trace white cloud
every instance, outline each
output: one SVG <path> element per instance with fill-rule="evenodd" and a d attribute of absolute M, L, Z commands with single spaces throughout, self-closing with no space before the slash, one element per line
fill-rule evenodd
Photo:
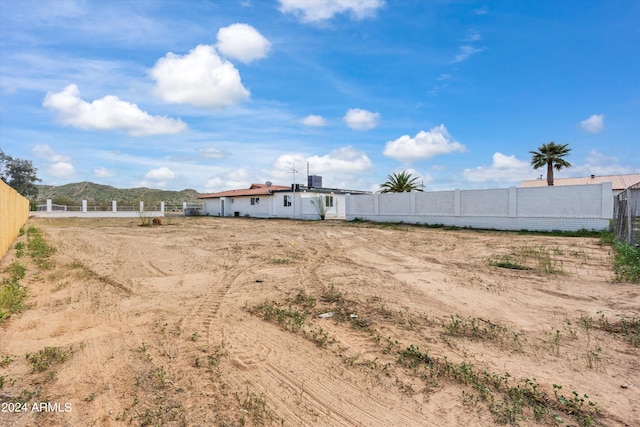
<path fill-rule="evenodd" d="M 457 63 L 462 62 L 469 58 L 469 57 L 473 55 L 481 52 L 485 50 L 485 48 L 476 48 L 472 46 L 464 45 L 466 46 L 460 46 L 460 50 L 458 54 L 456 55 L 454 61 L 452 62 Z"/>
<path fill-rule="evenodd" d="M 32 149 L 36 157 L 46 159 L 53 162 L 70 162 L 70 157 L 62 155 L 54 152 L 52 148 L 47 144 L 38 144 Z"/>
<path fill-rule="evenodd" d="M 185 103 L 200 107 L 219 109 L 225 107 L 235 105 L 249 98 L 250 93 L 242 84 L 239 72 L 231 63 L 220 58 L 213 46 L 205 45 L 199 45 L 184 56 L 168 53 L 162 58 L 157 61 L 150 74 L 156 81 L 155 93 L 165 101 L 173 103 Z"/>
<path fill-rule="evenodd" d="M 43 106 L 50 109 L 57 110 L 59 119 L 63 124 L 86 130 L 123 130 L 132 136 L 144 136 L 179 133 L 187 129 L 186 124 L 180 120 L 162 116 L 153 116 L 139 109 L 137 105 L 121 100 L 115 96 L 108 96 L 95 100 L 90 103 L 80 98 L 78 87 L 73 84 L 66 87 L 63 91 L 56 93 L 48 92 L 43 102 Z"/>
<path fill-rule="evenodd" d="M 207 180 L 205 184 L 205 192 L 216 192 L 237 189 L 249 188 L 252 183 L 257 182 L 262 183 L 262 181 L 254 174 L 243 168 L 232 171 L 221 173 L 214 177 Z"/>
<path fill-rule="evenodd" d="M 372 162 L 366 154 L 355 149 L 351 145 L 333 150 L 329 153 L 323 156 L 315 155 L 307 158 L 311 169 L 316 173 L 338 173 L 342 172 L 347 173 L 360 172 L 368 170 L 372 168 Z"/>
<path fill-rule="evenodd" d="M 496 151 L 493 156 L 493 162 L 489 167 L 481 166 L 471 169 L 464 169 L 463 174 L 468 181 L 473 182 L 501 182 L 514 183 L 531 178 L 531 167 L 529 162 L 520 160 L 513 155 L 508 156 Z"/>
<path fill-rule="evenodd" d="M 448 154 L 454 152 L 465 152 L 467 147 L 452 138 L 443 124 L 433 128 L 429 131 L 420 131 L 414 138 L 404 135 L 393 141 L 388 141 L 383 152 L 385 156 L 390 157 L 403 162 L 408 162 L 427 159 L 439 155 Z"/>
<path fill-rule="evenodd" d="M 145 174 L 145 178 L 160 181 L 164 181 L 174 179 L 175 175 L 172 170 L 166 167 L 162 167 L 150 170 Z"/>
<path fill-rule="evenodd" d="M 295 169 L 300 173 L 295 175 L 297 182 L 302 182 L 304 174 L 306 176 L 306 164 L 309 163 L 310 170 L 312 174 L 333 174 L 363 172 L 372 169 L 372 162 L 366 154 L 357 150 L 351 146 L 336 148 L 327 154 L 321 156 L 315 155 L 306 157 L 301 154 L 285 154 L 281 155 L 274 161 L 272 165 L 274 169 L 271 174 L 279 178 L 285 178 L 288 176 L 291 180 L 293 174 L 292 169 L 295 164 Z"/>
<path fill-rule="evenodd" d="M 316 127 L 321 127 L 327 125 L 326 121 L 322 116 L 316 115 L 311 114 L 302 119 L 301 118 L 301 123 L 305 125 L 305 126 Z"/>
<path fill-rule="evenodd" d="M 250 179 L 250 175 L 247 169 L 241 168 L 239 169 L 235 169 L 231 171 L 226 174 L 226 178 L 230 180 L 237 181 L 243 181 L 245 182 Z"/>
<path fill-rule="evenodd" d="M 65 179 L 73 178 L 76 174 L 74 166 L 68 162 L 59 161 L 52 165 L 47 169 L 50 175 L 56 178 Z"/>
<path fill-rule="evenodd" d="M 219 52 L 226 56 L 240 61 L 244 63 L 249 63 L 255 60 L 261 59 L 266 57 L 271 47 L 271 43 L 253 27 L 247 24 L 237 23 L 224 28 L 220 28 L 217 35 L 218 42 L 216 46 Z"/>
<path fill-rule="evenodd" d="M 359 20 L 373 16 L 378 9 L 383 7 L 385 3 L 384 0 L 286 0 L 280 0 L 280 11 L 284 13 L 291 13 L 299 17 L 302 22 L 313 22 L 324 21 L 330 19 L 335 15 L 341 13 L 350 13 L 355 19 Z"/>
<path fill-rule="evenodd" d="M 345 121 L 350 128 L 356 130 L 366 130 L 374 128 L 378 125 L 380 118 L 380 113 L 374 113 L 366 110 L 358 109 L 349 109 L 344 117 Z"/>
<path fill-rule="evenodd" d="M 94 169 L 94 176 L 102 178 L 115 176 L 114 172 L 109 170 L 104 167 L 99 167 Z"/>
<path fill-rule="evenodd" d="M 640 172 L 640 168 L 621 164 L 620 159 L 612 156 L 608 156 L 595 150 L 593 150 L 588 153 L 585 165 L 579 165 L 573 164 L 573 166 L 567 170 L 574 176 L 589 176 L 592 174 L 599 176 L 638 173 Z"/>
<path fill-rule="evenodd" d="M 474 33 L 470 33 L 469 36 L 464 39 L 464 41 L 469 42 L 474 42 L 479 41 L 483 38 L 482 37 L 479 33 L 475 32 Z"/>
<path fill-rule="evenodd" d="M 210 148 L 201 148 L 197 150 L 198 153 L 205 158 L 210 159 L 221 159 L 225 157 L 227 155 L 222 150 L 212 147 L 208 147 Z"/>
<path fill-rule="evenodd" d="M 289 180 L 294 174 L 294 167 L 297 172 L 296 177 L 297 183 L 301 179 L 300 176 L 306 174 L 305 170 L 307 158 L 301 154 L 284 154 L 279 156 L 278 156 L 272 164 L 273 168 L 272 174 L 279 178 L 283 178 L 289 175 Z"/>
<path fill-rule="evenodd" d="M 580 122 L 581 127 L 585 130 L 591 133 L 600 133 L 604 128 L 604 114 L 593 114 L 589 118 L 584 120 Z"/>

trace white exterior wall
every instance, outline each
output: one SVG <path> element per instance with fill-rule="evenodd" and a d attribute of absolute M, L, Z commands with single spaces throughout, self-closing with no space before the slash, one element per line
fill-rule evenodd
<path fill-rule="evenodd" d="M 439 192 L 421 192 L 365 195 L 351 195 L 346 197 L 346 220 L 360 219 L 384 222 L 394 222 L 440 224 L 452 226 L 512 230 L 520 230 L 524 229 L 546 231 L 556 230 L 573 231 L 581 229 L 607 229 L 613 216 L 613 199 L 611 183 L 606 183 L 575 186 L 494 189 L 484 190 L 459 190 Z"/>
<path fill-rule="evenodd" d="M 344 194 L 334 194 L 307 192 L 301 192 L 276 192 L 270 195 L 225 197 L 204 200 L 204 213 L 208 215 L 221 216 L 221 201 L 224 200 L 224 216 L 229 217 L 235 216 L 235 212 L 238 212 L 238 216 L 245 217 L 245 216 L 263 218 L 292 218 L 310 220 L 320 220 L 318 209 L 313 201 L 320 196 L 334 196 L 334 207 L 328 207 L 325 215 L 325 219 L 346 219 L 346 203 Z M 284 195 L 291 196 L 291 206 L 284 206 Z M 261 202 L 257 205 L 250 205 L 251 197 L 259 197 Z"/>

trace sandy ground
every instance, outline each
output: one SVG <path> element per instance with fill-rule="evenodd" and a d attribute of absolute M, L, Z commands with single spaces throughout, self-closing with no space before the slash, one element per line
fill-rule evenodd
<path fill-rule="evenodd" d="M 31 219 L 28 225 L 38 227 L 57 251 L 48 270 L 38 270 L 25 256 L 19 261 L 27 264 L 28 309 L 0 324 L 1 426 L 239 425 L 398 426 L 579 425 L 640 426 L 640 365 L 638 337 L 622 329 L 621 319 L 640 321 L 640 285 L 613 282 L 610 248 L 591 238 L 572 238 L 483 231 L 437 229 L 357 223 L 208 218 L 163 219 L 162 226 L 141 227 L 138 220 Z M 33 358 L 50 347 L 51 364 L 37 369 Z M 497 267 L 500 260 L 532 268 L 527 271 Z M 14 248 L 0 262 L 3 269 L 16 259 Z M 14 413 L 18 401 L 24 412 Z"/>

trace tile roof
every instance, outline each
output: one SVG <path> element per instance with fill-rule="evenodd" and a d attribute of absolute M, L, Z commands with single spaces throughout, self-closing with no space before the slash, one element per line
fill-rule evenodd
<path fill-rule="evenodd" d="M 242 189 L 230 190 L 214 193 L 203 195 L 197 198 L 202 199 L 229 197 L 248 196 L 263 195 L 272 195 L 272 191 L 279 191 L 291 189 L 291 187 L 287 186 L 273 185 L 270 187 L 268 187 L 264 184 L 253 184 L 247 189 Z"/>
<path fill-rule="evenodd" d="M 636 174 L 614 175 L 570 178 L 554 178 L 554 186 L 580 185 L 591 184 L 599 184 L 605 182 L 612 182 L 612 190 L 617 191 L 622 190 L 630 186 L 640 182 L 640 173 Z M 542 187 L 547 186 L 546 177 L 541 179 L 521 181 L 520 187 Z"/>

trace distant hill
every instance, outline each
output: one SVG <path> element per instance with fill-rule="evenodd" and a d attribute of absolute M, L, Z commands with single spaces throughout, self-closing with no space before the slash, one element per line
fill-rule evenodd
<path fill-rule="evenodd" d="M 43 203 L 50 198 L 55 204 L 80 205 L 84 199 L 90 205 L 109 203 L 114 200 L 121 205 L 135 205 L 140 201 L 147 203 L 157 203 L 163 201 L 168 204 L 180 204 L 184 202 L 197 202 L 200 194 L 196 190 L 190 189 L 179 191 L 164 190 L 145 188 L 120 189 L 110 186 L 85 181 L 58 186 L 37 185 L 39 191 L 37 201 Z"/>

